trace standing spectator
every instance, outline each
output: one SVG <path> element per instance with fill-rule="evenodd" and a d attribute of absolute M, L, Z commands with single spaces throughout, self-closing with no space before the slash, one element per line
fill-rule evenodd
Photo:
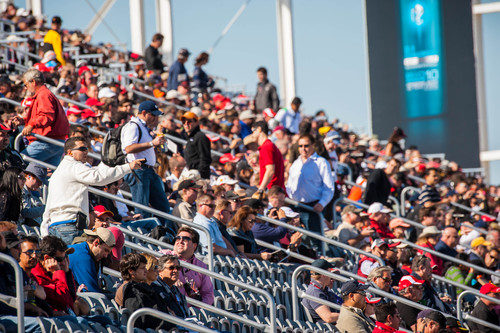
<path fill-rule="evenodd" d="M 369 176 L 366 183 L 366 189 L 364 193 L 363 200 L 365 204 L 369 205 L 375 202 L 379 202 L 383 204 L 387 202 L 392 187 L 390 181 L 388 177 L 392 175 L 398 171 L 400 166 L 400 162 L 396 159 L 392 159 L 387 162 L 385 169 L 378 168 L 372 171 Z"/>
<path fill-rule="evenodd" d="M 399 282 L 398 290 L 400 296 L 414 302 L 420 302 L 423 296 L 423 284 L 426 281 L 415 279 L 413 276 L 409 275 L 403 277 Z M 416 325 L 418 315 L 420 310 L 414 307 L 398 301 L 396 304 L 399 311 L 403 320 L 406 329 L 410 329 L 414 331 L 414 325 Z"/>
<path fill-rule="evenodd" d="M 197 57 L 195 61 L 195 65 L 193 73 L 193 91 L 199 94 L 207 92 L 207 90 L 213 86 L 214 82 L 206 73 L 201 67 L 208 63 L 209 59 L 209 54 L 206 52 L 201 52 Z"/>
<path fill-rule="evenodd" d="M 431 207 L 440 204 L 449 202 L 451 200 L 448 198 L 442 199 L 436 187 L 439 180 L 439 176 L 437 170 L 433 168 L 426 169 L 424 174 L 425 184 L 422 189 L 418 197 L 417 201 L 420 206 L 425 207 Z"/>
<path fill-rule="evenodd" d="M 193 112 L 187 111 L 181 118 L 187 138 L 186 146 L 184 152 L 184 157 L 186 161 L 186 165 L 189 170 L 194 169 L 199 171 L 201 178 L 206 179 L 210 179 L 210 165 L 212 161 L 210 141 L 205 134 L 201 132 L 197 116 Z"/>
<path fill-rule="evenodd" d="M 446 227 L 443 231 L 440 239 L 435 246 L 435 250 L 448 256 L 455 257 L 458 253 L 455 249 L 458 244 L 459 238 L 458 231 L 453 227 Z"/>
<path fill-rule="evenodd" d="M 198 207 L 197 208 L 197 212 L 193 220 L 193 222 L 207 229 L 211 237 L 213 243 L 209 244 L 205 233 L 201 232 L 200 242 L 203 253 L 207 253 L 208 246 L 213 246 L 213 254 L 236 256 L 236 253 L 232 250 L 229 242 L 225 240 L 220 231 L 217 223 L 212 219 L 215 208 L 214 197 L 208 194 L 205 194 L 200 196 L 197 200 Z"/>
<path fill-rule="evenodd" d="M 161 73 L 165 71 L 165 66 L 162 61 L 162 56 L 158 50 L 163 44 L 164 37 L 161 33 L 157 33 L 152 36 L 152 41 L 145 51 L 145 60 L 147 69 L 154 71 L 158 73 Z"/>
<path fill-rule="evenodd" d="M 46 52 L 52 50 L 56 55 L 57 60 L 61 66 L 67 65 L 62 52 L 63 51 L 62 46 L 63 46 L 60 31 L 62 23 L 62 19 L 58 16 L 54 16 L 52 19 L 51 28 L 44 37 L 43 41 L 43 45 L 42 49 Z"/>
<path fill-rule="evenodd" d="M 254 101 L 255 105 L 255 109 L 257 113 L 261 113 L 264 109 L 269 108 L 273 110 L 278 110 L 280 102 L 278 94 L 275 86 L 269 82 L 267 70 L 264 66 L 257 69 L 257 77 L 259 81 L 257 85 L 257 90 Z"/>
<path fill-rule="evenodd" d="M 349 280 L 344 282 L 341 288 L 341 294 L 343 301 L 338 319 L 336 325 L 337 329 L 342 333 L 356 332 L 359 333 L 371 333 L 374 328 L 372 320 L 365 315 L 363 311 L 366 304 L 366 294 L 365 290 L 370 286 L 361 284 L 355 280 Z"/>
<path fill-rule="evenodd" d="M 198 196 L 198 190 L 202 187 L 191 179 L 187 179 L 182 181 L 177 188 L 181 195 L 181 201 L 173 208 L 172 215 L 176 216 L 189 221 L 192 221 L 196 214 L 196 204 L 195 202 Z"/>
<path fill-rule="evenodd" d="M 81 137 L 73 137 L 66 141 L 64 148 L 66 154 L 63 160 L 53 174 L 49 184 L 48 195 L 41 228 L 41 233 L 43 237 L 50 233 L 63 239 L 67 244 L 71 244 L 73 240 L 88 224 L 89 206 L 88 185 L 101 186 L 116 181 L 132 170 L 140 167 L 140 160 L 110 168 L 102 163 L 95 167 L 91 167 L 86 163 L 88 151 L 87 141 Z"/>
<path fill-rule="evenodd" d="M 87 236 L 87 240 L 81 243 L 69 246 L 69 248 L 73 248 L 74 252 L 69 255 L 69 266 L 73 273 L 76 281 L 83 291 L 92 292 L 103 292 L 99 284 L 98 278 L 99 266 L 100 262 L 111 254 L 112 250 L 115 245 L 115 238 L 112 232 L 106 228 L 98 228 L 94 231 L 86 229 L 84 232 Z"/>
<path fill-rule="evenodd" d="M 358 209 L 353 205 L 348 205 L 343 208 L 341 214 L 342 222 L 335 230 L 329 231 L 329 235 L 337 237 L 338 241 L 342 243 L 347 244 L 351 246 L 359 247 L 364 244 L 367 244 L 363 240 L 371 236 L 375 232 L 373 228 L 369 227 L 364 229 L 360 231 L 356 228 L 356 224 L 361 220 L 359 214 L 363 209 Z"/>
<path fill-rule="evenodd" d="M 179 279 L 180 283 L 179 289 L 182 294 L 201 301 L 207 304 L 213 305 L 214 299 L 214 288 L 210 279 L 207 275 L 185 268 L 181 268 L 179 272 Z M 179 259 L 193 265 L 200 267 L 204 269 L 208 269 L 208 266 L 196 257 L 195 254 L 199 245 L 199 233 L 195 230 L 187 226 L 183 226 L 179 229 L 175 239 L 173 251 L 163 251 L 167 254 L 173 254 L 179 257 Z"/>
<path fill-rule="evenodd" d="M 316 297 L 340 305 L 342 304 L 342 299 L 334 293 L 331 289 L 333 285 L 333 280 L 332 278 L 313 271 L 311 271 L 311 281 L 306 291 L 307 295 Z M 301 303 L 311 316 L 314 322 L 318 322 L 335 323 L 340 314 L 328 306 L 305 298 L 303 298 Z M 334 268 L 333 265 L 324 259 L 318 259 L 311 263 L 311 266 L 319 268 L 328 271 Z"/>
<path fill-rule="evenodd" d="M 376 320 L 375 327 L 372 333 L 387 333 L 400 332 L 396 330 L 400 327 L 401 321 L 400 314 L 394 302 L 385 303 L 379 304 L 375 307 L 375 312 Z"/>
<path fill-rule="evenodd" d="M 390 219 L 390 213 L 393 211 L 384 206 L 379 202 L 375 202 L 370 205 L 367 211 L 370 221 L 371 226 L 381 238 L 388 238 L 393 239 L 395 237 L 391 231 L 388 226 Z"/>
<path fill-rule="evenodd" d="M 164 136 L 152 136 L 151 131 L 155 129 L 158 123 L 158 116 L 162 114 L 161 112 L 153 101 L 145 101 L 139 105 L 137 117 L 132 117 L 130 121 L 123 127 L 121 134 L 121 143 L 123 152 L 127 155 L 125 159 L 129 162 L 137 162 L 141 163 L 140 168 L 133 174 L 126 175 L 124 178 L 130 187 L 132 194 L 133 201 L 146 206 L 150 205 L 154 208 L 169 214 L 170 210 L 168 201 L 164 191 L 162 180 L 156 173 L 154 169 L 156 162 L 156 158 L 154 147 L 162 146 L 165 142 Z M 160 218 L 160 221 L 169 229 L 171 234 L 175 234 L 176 227 L 173 222 Z M 151 213 L 138 209 L 135 212 L 141 214 L 143 218 L 151 217 Z"/>
<path fill-rule="evenodd" d="M 69 124 L 64 110 L 58 99 L 55 96 L 44 84 L 44 77 L 42 73 L 35 69 L 30 69 L 23 74 L 23 82 L 28 92 L 31 96 L 33 100 L 25 118 L 25 126 L 21 132 L 24 137 L 26 135 L 31 144 L 22 152 L 31 157 L 48 163 L 57 166 L 61 160 L 64 151 L 62 147 L 56 146 L 40 140 L 36 140 L 33 136 L 28 136 L 32 133 L 38 134 L 53 139 L 64 142 L 69 132 Z"/>
<path fill-rule="evenodd" d="M 298 97 L 294 97 L 291 103 L 291 108 L 283 108 L 279 110 L 274 118 L 277 121 L 289 132 L 293 134 L 299 133 L 299 125 L 302 119 L 300 111 L 300 107 L 302 103 L 301 99 Z"/>
<path fill-rule="evenodd" d="M 181 48 L 178 53 L 177 60 L 170 66 L 169 70 L 169 74 L 167 82 L 167 90 L 169 91 L 173 90 L 177 90 L 178 86 L 183 82 L 189 82 L 189 77 L 186 69 L 184 65 L 187 61 L 189 57 L 190 53 L 187 49 Z"/>
<path fill-rule="evenodd" d="M 258 193 L 262 194 L 265 190 L 270 188 L 275 185 L 279 186 L 285 190 L 284 175 L 284 163 L 282 155 L 279 150 L 268 138 L 269 127 L 265 121 L 259 121 L 254 124 L 252 130 L 252 137 L 256 140 L 259 147 L 259 182 Z"/>
<path fill-rule="evenodd" d="M 476 318 L 483 320 L 497 326 L 500 326 L 500 322 L 499 317 L 494 308 L 499 304 L 489 300 L 480 297 L 480 301 L 475 305 L 471 315 Z M 480 293 L 500 300 L 500 288 L 495 285 L 491 283 L 487 283 L 480 288 Z M 498 332 L 497 330 L 469 321 L 469 325 L 472 330 L 476 330 L 480 332 L 489 333 Z"/>
<path fill-rule="evenodd" d="M 43 213 L 45 209 L 45 205 L 42 201 L 41 194 L 39 190 L 42 184 L 46 183 L 47 169 L 35 163 L 31 162 L 25 170 L 25 179 L 24 186 L 22 190 L 22 206 L 20 223 L 32 226 L 41 226 Z"/>

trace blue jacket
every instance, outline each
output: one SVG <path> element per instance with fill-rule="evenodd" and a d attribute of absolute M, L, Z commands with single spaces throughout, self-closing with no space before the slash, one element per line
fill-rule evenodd
<path fill-rule="evenodd" d="M 264 223 L 256 222 L 252 228 L 252 231 L 254 235 L 255 239 L 257 239 L 268 243 L 272 243 L 280 240 L 287 234 L 288 230 L 287 228 L 279 226 L 275 227 L 268 222 L 262 222 Z M 285 223 L 286 221 L 281 220 Z"/>
<path fill-rule="evenodd" d="M 189 81 L 189 76 L 188 78 L 187 72 L 184 65 L 177 60 L 170 66 L 169 70 L 169 74 L 167 82 L 167 90 L 177 90 L 178 85 L 182 82 L 185 81 Z"/>
<path fill-rule="evenodd" d="M 89 246 L 86 241 L 81 243 L 68 246 L 75 249 L 75 252 L 69 255 L 69 266 L 73 273 L 75 280 L 78 285 L 85 284 L 88 292 L 97 292 L 102 293 L 98 280 L 98 264 L 94 260 L 91 254 Z"/>
<path fill-rule="evenodd" d="M 243 139 L 247 136 L 253 133 L 250 127 L 242 121 L 240 120 L 241 131 L 240 134 L 241 138 Z"/>

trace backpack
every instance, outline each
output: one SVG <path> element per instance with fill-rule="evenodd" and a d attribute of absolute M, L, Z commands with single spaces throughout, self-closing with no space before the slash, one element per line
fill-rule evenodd
<path fill-rule="evenodd" d="M 126 163 L 126 155 L 123 153 L 121 145 L 121 133 L 123 128 L 126 124 L 122 125 L 117 128 L 112 129 L 105 135 L 102 146 L 101 155 L 102 162 L 106 165 L 112 167 Z M 137 126 L 139 130 L 139 134 L 138 143 L 142 137 L 142 131 L 138 123 L 132 122 Z"/>

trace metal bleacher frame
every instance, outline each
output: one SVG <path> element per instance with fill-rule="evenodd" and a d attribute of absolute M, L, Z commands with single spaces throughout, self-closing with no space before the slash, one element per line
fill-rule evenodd
<path fill-rule="evenodd" d="M 490 323 L 470 315 L 462 311 L 462 302 L 463 298 L 467 295 L 472 295 L 492 301 L 500 305 L 500 299 L 488 296 L 480 293 L 476 290 L 466 290 L 461 293 L 458 297 L 457 302 L 457 317 L 460 322 L 464 322 L 464 320 L 469 320 L 474 322 L 480 325 L 489 327 L 496 330 L 500 332 L 500 326 L 494 325 Z"/>
<path fill-rule="evenodd" d="M 9 255 L 0 252 L 0 261 L 6 262 L 13 267 L 15 274 L 15 279 L 16 295 L 15 300 L 16 304 L 18 332 L 20 333 L 24 333 L 24 299 L 23 278 L 22 269 L 14 258 Z"/>
<path fill-rule="evenodd" d="M 153 316 L 168 322 L 173 323 L 197 332 L 206 333 L 217 333 L 218 331 L 206 328 L 207 327 L 200 326 L 187 321 L 165 313 L 155 310 L 151 308 L 142 308 L 132 313 L 128 320 L 127 325 L 127 333 L 134 333 L 134 326 L 137 319 L 143 315 L 148 315 Z"/>

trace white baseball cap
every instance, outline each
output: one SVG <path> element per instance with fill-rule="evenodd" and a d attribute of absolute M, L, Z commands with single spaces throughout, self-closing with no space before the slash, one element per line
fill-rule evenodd
<path fill-rule="evenodd" d="M 390 213 L 393 211 L 380 203 L 379 202 L 375 202 L 370 205 L 367 211 L 368 214 L 381 213 Z"/>
<path fill-rule="evenodd" d="M 228 175 L 223 175 L 218 177 L 215 183 L 216 186 L 222 185 L 223 184 L 234 185 L 238 183 L 238 181 L 230 178 Z"/>
<path fill-rule="evenodd" d="M 284 206 L 280 208 L 285 213 L 286 217 L 290 218 L 294 218 L 300 215 L 300 214 L 294 211 L 291 208 Z"/>

